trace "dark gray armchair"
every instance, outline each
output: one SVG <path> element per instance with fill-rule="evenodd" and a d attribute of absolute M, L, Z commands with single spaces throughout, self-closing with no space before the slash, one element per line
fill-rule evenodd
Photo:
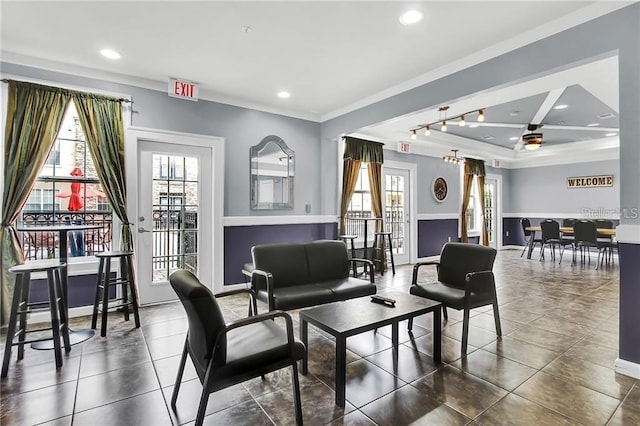
<path fill-rule="evenodd" d="M 459 243 L 447 243 L 443 246 L 439 261 L 431 261 L 418 263 L 414 266 L 412 282 L 410 289 L 411 294 L 437 301 L 442 303 L 444 319 L 447 319 L 447 307 L 463 311 L 463 331 L 461 352 L 465 355 L 467 350 L 470 310 L 479 307 L 492 304 L 497 336 L 502 336 L 494 278 L 492 269 L 496 254 L 496 250 L 492 248 L 475 244 Z M 438 282 L 424 284 L 418 283 L 418 273 L 420 268 L 427 265 L 433 265 L 437 266 Z M 412 329 L 412 321 L 410 320 L 408 329 Z"/>
<path fill-rule="evenodd" d="M 242 319 L 226 324 L 216 300 L 219 296 L 240 292 L 234 291 L 214 296 L 212 292 L 191 273 L 185 270 L 179 270 L 171 274 L 169 281 L 182 303 L 187 315 L 189 326 L 172 396 L 171 405 L 174 412 L 187 356 L 190 356 L 203 388 L 195 424 L 202 425 L 210 393 L 214 392 L 288 366 L 292 368 L 292 383 L 297 424 L 301 425 L 303 421 L 297 367 L 296 362 L 306 356 L 306 346 L 294 338 L 291 317 L 285 312 L 275 311 Z M 279 317 L 284 318 L 286 325 L 286 330 L 279 326 L 274 319 Z"/>

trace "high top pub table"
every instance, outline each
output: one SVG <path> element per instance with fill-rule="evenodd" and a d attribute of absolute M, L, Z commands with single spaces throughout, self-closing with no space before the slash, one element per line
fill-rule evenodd
<path fill-rule="evenodd" d="M 61 270 L 62 295 L 67 313 L 69 308 L 68 301 L 68 246 L 67 244 L 69 232 L 83 232 L 87 230 L 98 229 L 102 228 L 102 225 L 78 224 L 56 224 L 52 225 L 38 225 L 18 227 L 17 230 L 23 232 L 57 232 L 59 235 L 59 257 L 60 261 L 66 263 L 67 267 Z M 71 345 L 83 342 L 94 336 L 95 332 L 91 329 L 85 329 L 75 330 L 69 329 L 69 337 Z M 54 349 L 53 341 L 43 341 L 32 343 L 31 347 L 34 349 Z"/>

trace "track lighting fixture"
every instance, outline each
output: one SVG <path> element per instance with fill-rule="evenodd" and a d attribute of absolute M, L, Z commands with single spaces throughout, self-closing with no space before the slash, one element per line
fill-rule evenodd
<path fill-rule="evenodd" d="M 416 139 L 418 130 L 424 129 L 424 136 L 430 136 L 430 130 L 433 125 L 440 124 L 440 131 L 445 132 L 447 131 L 447 121 L 458 120 L 458 126 L 463 127 L 467 125 L 465 117 L 471 114 L 477 113 L 477 122 L 484 122 L 484 109 L 473 110 L 462 114 L 450 117 L 447 117 L 447 112 L 450 106 L 441 106 L 438 110 L 440 114 L 440 119 L 434 122 L 420 125 L 410 131 L 411 138 Z"/>
<path fill-rule="evenodd" d="M 464 159 L 462 158 L 457 157 L 457 155 L 458 149 L 452 149 L 453 155 L 445 155 L 442 160 L 448 163 L 449 163 L 458 165 L 464 162 Z"/>

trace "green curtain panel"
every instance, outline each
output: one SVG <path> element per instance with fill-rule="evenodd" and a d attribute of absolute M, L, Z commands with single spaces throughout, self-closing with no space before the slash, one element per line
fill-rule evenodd
<path fill-rule="evenodd" d="M 73 92 L 72 97 L 74 101 L 90 152 L 94 160 L 95 168 L 104 191 L 114 211 L 121 221 L 121 240 L 120 249 L 125 250 L 133 250 L 133 244 L 131 231 L 126 209 L 126 192 L 124 142 L 124 129 L 121 110 L 121 100 L 114 98 L 79 92 Z"/>
<path fill-rule="evenodd" d="M 339 228 L 339 235 L 345 234 L 345 220 L 348 207 L 356 185 L 361 165 L 361 161 L 348 158 L 343 159 L 343 177 L 340 212 L 341 212 Z"/>
<path fill-rule="evenodd" d="M 24 262 L 19 236 L 15 228 L 15 223 L 46 160 L 60 128 L 66 107 L 69 101 L 69 92 L 61 89 L 24 82 L 10 81 L 8 94 L 4 157 L 3 161 L 4 175 L 2 222 L 0 228 L 0 276 L 1 280 L 0 295 L 2 312 L 1 319 L 3 325 L 7 322 L 10 311 L 10 305 L 15 283 L 15 276 L 7 271 L 10 267 Z"/>
<path fill-rule="evenodd" d="M 350 158 L 356 160 L 368 163 L 383 163 L 383 144 L 379 143 L 351 137 L 344 137 L 345 143 L 344 159 Z"/>
<path fill-rule="evenodd" d="M 370 163 L 368 167 L 368 175 L 370 184 L 372 208 L 375 217 L 381 219 L 383 218 L 382 203 L 382 163 Z M 382 220 L 377 220 L 375 227 L 376 232 L 382 232 L 384 224 Z"/>
<path fill-rule="evenodd" d="M 468 170 L 469 173 L 476 176 L 485 176 L 485 161 L 471 158 L 465 158 L 465 170 Z"/>

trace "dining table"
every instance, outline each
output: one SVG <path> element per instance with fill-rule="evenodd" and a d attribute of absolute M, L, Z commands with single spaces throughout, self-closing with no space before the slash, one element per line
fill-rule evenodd
<path fill-rule="evenodd" d="M 83 232 L 87 230 L 101 229 L 103 225 L 93 224 L 79 224 L 53 223 L 55 224 L 31 225 L 27 225 L 19 226 L 15 229 L 22 232 L 57 232 L 59 236 L 59 259 L 67 265 L 61 272 L 62 296 L 67 312 L 69 308 L 68 302 L 68 242 L 69 232 Z M 91 329 L 69 329 L 69 337 L 71 345 L 77 344 L 85 341 L 94 336 L 95 331 Z M 35 342 L 30 346 L 34 349 L 48 350 L 54 348 L 53 341 L 49 340 L 47 341 Z"/>
<path fill-rule="evenodd" d="M 531 226 L 525 227 L 525 231 L 530 231 L 531 235 L 529 239 L 528 248 L 527 259 L 530 259 L 533 251 L 535 234 L 537 232 L 541 232 L 541 226 L 537 225 L 538 226 Z M 611 237 L 616 236 L 616 232 L 615 228 L 597 228 L 597 235 L 601 237 Z M 573 235 L 573 227 L 559 227 L 561 234 L 566 235 Z"/>

